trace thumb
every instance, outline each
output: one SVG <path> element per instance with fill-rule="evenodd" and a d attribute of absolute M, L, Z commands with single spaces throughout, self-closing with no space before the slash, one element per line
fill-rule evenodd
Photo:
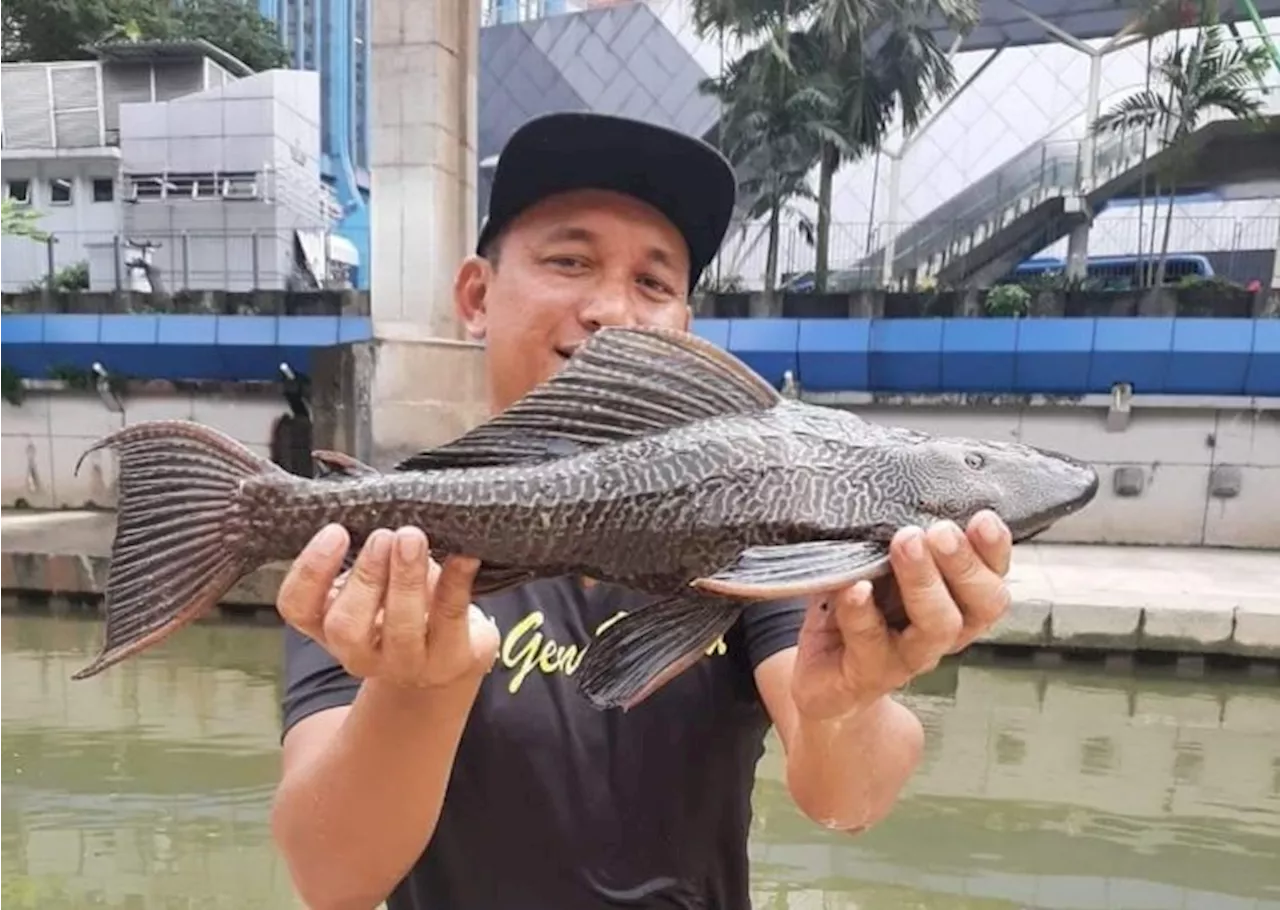
<path fill-rule="evenodd" d="M 436 579 L 433 589 L 427 619 L 427 636 L 442 648 L 449 650 L 466 646 L 469 639 L 469 612 L 472 596 L 472 587 L 481 562 L 471 557 L 448 556 Z"/>

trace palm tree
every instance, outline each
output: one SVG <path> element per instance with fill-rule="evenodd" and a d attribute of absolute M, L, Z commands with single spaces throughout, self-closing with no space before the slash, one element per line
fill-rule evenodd
<path fill-rule="evenodd" d="M 940 19 L 959 35 L 977 23 L 980 11 L 977 0 L 905 0 L 864 6 L 859 0 L 818 0 L 813 23 L 805 43 L 796 45 L 804 54 L 798 62 L 814 82 L 836 97 L 833 120 L 823 125 L 825 135 L 820 155 L 816 249 L 815 290 L 825 291 L 829 262 L 832 184 L 835 173 L 842 166 L 878 149 L 891 126 L 895 111 L 900 105 L 904 131 L 915 130 L 935 100 L 953 90 L 956 78 L 950 59 L 936 41 L 933 30 Z"/>
<path fill-rule="evenodd" d="M 961 34 L 978 21 L 978 0 L 782 0 L 694 0 L 694 24 L 701 36 L 711 33 L 749 42 L 763 38 L 763 44 L 740 59 L 731 69 L 746 60 L 753 71 L 786 80 L 776 83 L 770 106 L 782 105 L 785 94 L 795 103 L 784 119 L 806 134 L 800 142 L 818 141 L 819 182 L 816 242 L 817 290 L 825 290 L 829 258 L 832 182 L 839 167 L 879 148 L 900 104 L 905 128 L 914 129 L 934 99 L 954 86 L 954 70 L 931 31 L 940 20 Z M 743 84 L 732 81 L 727 71 L 720 96 L 726 100 Z"/>
<path fill-rule="evenodd" d="M 781 216 L 790 199 L 813 197 L 806 180 L 818 158 L 823 127 L 831 115 L 833 100 L 819 87 L 808 82 L 794 66 L 788 48 L 798 35 L 788 30 L 784 21 L 777 20 L 763 43 L 735 60 L 720 77 L 704 80 L 701 88 L 721 101 L 721 149 L 738 171 L 747 218 L 768 217 L 768 245 L 765 284 L 766 303 L 772 313 L 778 274 L 778 252 Z"/>
<path fill-rule="evenodd" d="M 1259 45 L 1247 47 L 1227 39 L 1223 25 L 1202 25 L 1190 47 L 1179 44 L 1156 63 L 1153 74 L 1157 84 L 1124 99 L 1096 119 L 1091 128 L 1097 134 L 1138 129 L 1153 129 L 1162 147 L 1172 152 L 1160 180 L 1169 194 L 1162 245 L 1153 285 L 1158 288 L 1163 284 L 1178 177 L 1185 143 L 1214 109 L 1220 109 L 1239 120 L 1258 124 L 1263 102 L 1250 92 L 1251 85 L 1263 79 L 1270 60 L 1267 49 Z"/>

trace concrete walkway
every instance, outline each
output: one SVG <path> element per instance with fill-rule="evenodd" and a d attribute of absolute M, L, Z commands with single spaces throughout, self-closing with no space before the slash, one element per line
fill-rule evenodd
<path fill-rule="evenodd" d="M 1015 605 L 988 637 L 989 643 L 1094 648 L 1123 651 L 1175 651 L 1196 654 L 1229 654 L 1280 659 L 1280 551 L 1250 551 L 1221 549 L 1059 545 L 1029 542 L 1016 548 L 1010 580 Z M 76 596 L 100 593 L 105 576 L 115 516 L 108 513 L 9 511 L 0 516 L 4 592 L 27 591 Z M 243 580 L 225 600 L 236 605 L 271 607 L 283 570 L 274 564 Z"/>

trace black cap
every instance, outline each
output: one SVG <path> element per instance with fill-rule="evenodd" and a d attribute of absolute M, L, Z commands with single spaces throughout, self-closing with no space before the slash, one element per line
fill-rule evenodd
<path fill-rule="evenodd" d="M 704 269 L 715 257 L 726 232 L 735 204 L 736 178 L 727 160 L 708 143 L 683 133 L 643 121 L 588 112 L 561 112 L 534 118 L 515 131 L 500 153 L 490 195 L 488 213 L 479 232 L 477 253 L 514 218 L 530 206 L 555 193 L 588 188 L 612 190 L 638 198 L 662 212 L 684 236 L 690 254 L 690 290 L 696 285 Z"/>

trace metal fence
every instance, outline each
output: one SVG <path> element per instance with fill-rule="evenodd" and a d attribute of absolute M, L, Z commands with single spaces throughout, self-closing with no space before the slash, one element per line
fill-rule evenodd
<path fill-rule="evenodd" d="M 1280 215 L 1222 216 L 1183 214 L 1174 209 L 1168 248 L 1170 253 L 1205 255 L 1212 262 L 1215 273 L 1244 285 L 1255 279 L 1269 287 L 1280 237 Z M 833 291 L 883 287 L 883 272 L 878 262 L 866 262 L 894 236 L 921 225 L 919 220 L 895 225 L 881 221 L 832 223 L 828 248 L 829 286 Z M 1159 255 L 1168 208 L 1148 204 L 1141 219 L 1138 215 L 1106 213 L 1095 221 L 1089 235 L 1089 257 Z M 768 250 L 767 225 L 754 223 L 733 225 L 721 253 L 707 271 L 706 281 L 721 289 L 757 290 L 764 287 Z M 810 279 L 817 262 L 812 227 L 793 222 L 782 226 L 778 235 L 777 274 L 779 286 Z M 1065 258 L 1067 241 L 1064 237 L 1034 255 Z"/>
<path fill-rule="evenodd" d="M 138 234 L 86 231 L 54 231 L 47 242 L 12 236 L 3 238 L 3 292 L 34 293 L 47 287 L 57 291 L 228 291 L 232 292 L 343 289 L 351 286 L 351 274 L 342 252 L 349 244 L 324 231 L 298 232 L 283 230 L 173 231 Z M 1236 216 L 1179 215 L 1176 209 L 1170 231 L 1169 252 L 1205 256 L 1215 274 L 1242 285 L 1255 281 L 1271 286 L 1280 234 L 1280 215 Z M 843 222 L 831 225 L 829 252 L 829 290 L 837 291 L 883 287 L 880 265 L 857 265 L 882 247 L 892 227 L 884 222 L 864 223 Z M 1165 224 L 1165 209 L 1148 206 L 1141 220 L 1136 214 L 1108 214 L 1098 219 L 1091 230 L 1088 249 L 1090 257 L 1159 256 Z M 764 226 L 750 224 L 744 236 L 741 225 L 732 226 L 723 252 L 706 272 L 705 280 L 711 287 L 724 290 L 757 290 L 763 288 L 768 244 Z M 812 233 L 793 223 L 781 227 L 778 245 L 778 285 L 802 288 L 811 279 L 816 262 Z M 1066 238 L 1039 251 L 1036 256 L 1066 258 Z"/>
<path fill-rule="evenodd" d="M 304 290 L 349 288 L 350 284 L 349 257 L 343 254 L 351 244 L 326 231 L 278 228 L 249 230 L 151 231 L 135 234 L 106 231 L 48 231 L 48 240 L 4 236 L 1 269 L 4 293 L 20 293 L 44 290 L 105 292 L 121 290 L 142 292 Z"/>

